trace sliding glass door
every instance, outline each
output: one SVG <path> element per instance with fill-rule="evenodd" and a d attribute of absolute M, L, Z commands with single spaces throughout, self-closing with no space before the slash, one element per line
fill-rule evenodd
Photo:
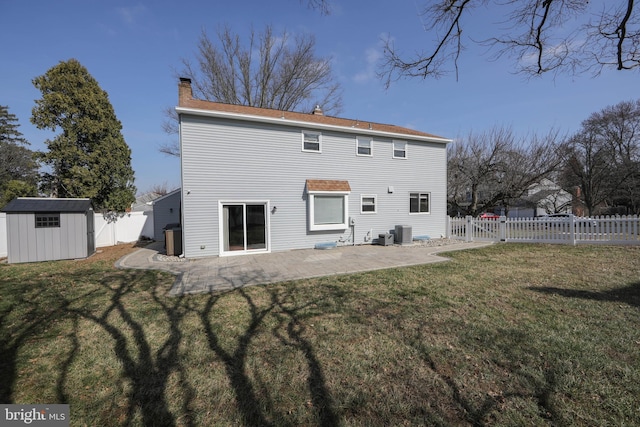
<path fill-rule="evenodd" d="M 222 252 L 228 254 L 255 251 L 266 251 L 268 248 L 267 203 L 242 202 L 222 203 Z"/>

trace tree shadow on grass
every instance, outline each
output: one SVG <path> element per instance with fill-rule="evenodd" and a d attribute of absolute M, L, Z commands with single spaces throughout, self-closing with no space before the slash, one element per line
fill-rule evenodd
<path fill-rule="evenodd" d="M 597 301 L 604 301 L 628 304 L 628 305 L 640 308 L 640 282 L 622 287 L 603 291 L 597 290 L 592 291 L 571 289 L 552 287 L 529 287 L 530 290 L 541 293 L 548 294 L 553 294 L 569 298 L 587 299 Z"/>
<path fill-rule="evenodd" d="M 180 323 L 185 314 L 183 307 L 185 301 L 181 298 L 173 299 L 171 304 L 166 303 L 158 294 L 158 288 L 155 284 L 155 274 L 146 272 L 113 276 L 100 282 L 100 286 L 110 294 L 110 304 L 100 312 L 82 308 L 69 308 L 68 312 L 80 318 L 94 323 L 102 328 L 112 339 L 114 343 L 113 348 L 116 356 L 121 363 L 123 376 L 131 382 L 131 389 L 127 396 L 126 416 L 123 425 L 130 425 L 138 409 L 141 413 L 144 425 L 167 426 L 176 426 L 175 416 L 171 413 L 165 394 L 168 378 L 172 373 L 177 372 L 185 395 L 183 406 L 185 417 L 182 421 L 187 425 L 194 425 L 188 409 L 189 403 L 196 394 L 187 382 L 185 369 L 180 362 L 178 353 L 182 337 Z M 145 282 L 151 289 L 152 299 L 162 311 L 169 325 L 168 337 L 154 353 L 145 333 L 143 326 L 125 306 L 124 298 Z M 115 325 L 116 320 L 122 321 L 125 325 Z M 132 336 L 132 340 L 128 339 L 129 332 Z"/>
<path fill-rule="evenodd" d="M 87 291 L 74 289 L 67 292 L 53 285 L 47 290 L 47 277 L 27 283 L 17 283 L 11 289 L 11 303 L 3 306 L 0 315 L 0 402 L 13 403 L 20 353 L 35 342 L 57 340 L 56 351 L 62 361 L 54 366 L 56 403 L 69 403 L 68 381 L 77 359 L 82 351 L 82 337 L 87 332 L 81 325 L 81 321 L 88 321 L 98 326 L 113 340 L 113 351 L 121 366 L 120 376 L 130 382 L 130 389 L 124 397 L 126 410 L 120 419 L 115 413 L 101 414 L 110 417 L 108 423 L 131 425 L 137 411 L 141 414 L 144 425 L 173 426 L 177 424 L 175 416 L 171 413 L 165 394 L 169 376 L 176 373 L 183 400 L 180 423 L 187 426 L 195 425 L 189 406 L 196 393 L 188 383 L 186 372 L 178 353 L 182 339 L 181 322 L 186 312 L 183 298 L 166 299 L 165 286 L 158 284 L 156 273 L 145 271 L 124 271 L 112 274 L 101 272 L 94 280 L 95 272 L 89 269 L 75 272 L 63 281 L 65 286 L 85 286 Z M 159 310 L 169 329 L 159 336 L 168 337 L 159 343 L 150 343 L 144 329 L 145 323 L 130 296 L 145 291 L 150 292 L 154 311 Z M 9 317 L 13 309 L 18 310 L 19 316 Z M 98 420 L 101 415 L 97 412 L 95 416 Z"/>
<path fill-rule="evenodd" d="M 320 425 L 328 427 L 340 425 L 340 419 L 335 410 L 332 396 L 326 382 L 321 363 L 315 353 L 313 346 L 309 340 L 305 338 L 305 321 L 319 314 L 306 310 L 318 306 L 319 301 L 311 301 L 299 306 L 291 306 L 293 301 L 288 294 L 280 295 L 270 289 L 272 305 L 277 306 L 279 310 L 274 314 L 279 323 L 273 329 L 273 333 L 285 346 L 294 348 L 304 356 L 307 363 L 309 374 L 307 380 L 307 384 L 311 398 L 311 401 Z M 286 330 L 286 336 L 282 334 L 280 330 Z"/>

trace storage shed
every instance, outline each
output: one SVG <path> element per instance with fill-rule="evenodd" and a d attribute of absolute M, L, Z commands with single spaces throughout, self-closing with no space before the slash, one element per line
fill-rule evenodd
<path fill-rule="evenodd" d="M 90 198 L 16 198 L 7 204 L 1 211 L 6 213 L 8 245 L 8 262 L 13 263 L 47 261 L 54 260 L 86 258 L 95 252 L 94 214 Z"/>

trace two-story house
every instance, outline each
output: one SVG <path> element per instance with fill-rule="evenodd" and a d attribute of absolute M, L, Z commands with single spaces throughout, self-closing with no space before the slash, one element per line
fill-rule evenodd
<path fill-rule="evenodd" d="M 308 248 L 327 242 L 342 244 L 374 243 L 380 233 L 389 233 L 398 225 L 410 225 L 413 235 L 439 237 L 446 234 L 446 147 L 448 139 L 415 130 L 392 125 L 325 116 L 319 108 L 308 114 L 218 103 L 194 99 L 189 79 L 180 79 L 178 107 L 182 177 L 181 207 L 184 255 L 189 258 L 234 255 Z"/>

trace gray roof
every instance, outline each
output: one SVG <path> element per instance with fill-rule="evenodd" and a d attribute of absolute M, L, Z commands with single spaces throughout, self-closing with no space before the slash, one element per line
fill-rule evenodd
<path fill-rule="evenodd" d="M 1 209 L 0 211 L 8 213 L 48 212 L 85 212 L 92 209 L 91 199 L 86 198 L 15 198 Z"/>

